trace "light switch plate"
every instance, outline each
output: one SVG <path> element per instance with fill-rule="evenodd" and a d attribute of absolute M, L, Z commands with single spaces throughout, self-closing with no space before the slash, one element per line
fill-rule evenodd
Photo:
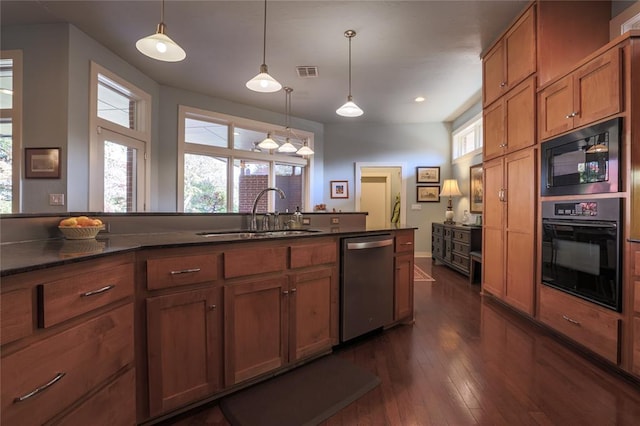
<path fill-rule="evenodd" d="M 418 204 L 412 204 L 411 206 L 411 210 L 422 210 L 422 205 Z"/>
<path fill-rule="evenodd" d="M 64 194 L 49 194 L 49 205 L 54 206 L 64 206 L 65 202 L 64 198 Z"/>
<path fill-rule="evenodd" d="M 331 224 L 334 225 L 339 224 L 339 217 L 332 217 L 331 220 Z"/>

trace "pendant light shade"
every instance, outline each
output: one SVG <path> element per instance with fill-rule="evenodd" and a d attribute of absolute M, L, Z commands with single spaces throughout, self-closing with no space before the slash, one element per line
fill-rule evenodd
<path fill-rule="evenodd" d="M 356 32 L 353 30 L 348 30 L 343 34 L 349 39 L 349 63 L 348 67 L 349 73 L 349 93 L 347 97 L 347 102 L 335 111 L 339 116 L 349 117 L 357 117 L 363 115 L 363 110 L 356 105 L 353 101 L 351 93 L 351 42 L 352 38 L 356 36 Z"/>
<path fill-rule="evenodd" d="M 286 121 L 285 126 L 287 135 L 291 134 L 290 123 L 290 119 L 291 97 L 291 93 L 293 89 L 289 87 L 284 87 L 285 95 L 285 111 Z M 297 148 L 290 142 L 290 138 L 287 136 L 285 143 L 278 148 L 278 152 L 291 153 L 297 151 Z"/>
<path fill-rule="evenodd" d="M 271 138 L 271 133 L 268 133 L 266 138 L 261 142 L 258 145 L 259 148 L 264 149 L 276 149 L 280 146 Z"/>
<path fill-rule="evenodd" d="M 309 141 L 305 140 L 303 145 L 296 153 L 299 155 L 307 156 L 308 155 L 313 155 L 314 153 L 314 151 L 310 148 L 308 146 L 308 142 Z"/>
<path fill-rule="evenodd" d="M 136 42 L 136 48 L 145 55 L 154 59 L 167 62 L 175 62 L 182 61 L 186 56 L 185 51 L 175 42 L 165 34 L 166 26 L 164 23 L 164 0 L 163 0 L 161 7 L 161 21 L 157 26 L 156 33 L 143 38 Z"/>
<path fill-rule="evenodd" d="M 257 75 L 246 83 L 246 87 L 257 92 L 268 93 L 275 92 L 281 89 L 282 85 L 276 80 L 268 74 L 268 68 L 266 64 L 266 33 L 267 11 L 267 0 L 264 0 L 264 14 L 263 37 L 263 60 Z"/>
<path fill-rule="evenodd" d="M 291 143 L 289 138 L 286 138 L 286 142 L 278 148 L 278 152 L 291 153 L 296 152 L 298 149 Z"/>

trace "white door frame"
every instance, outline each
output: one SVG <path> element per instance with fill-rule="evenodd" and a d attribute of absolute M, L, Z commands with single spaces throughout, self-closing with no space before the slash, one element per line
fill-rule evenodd
<path fill-rule="evenodd" d="M 406 163 L 376 162 L 355 162 L 355 211 L 360 211 L 361 184 L 362 172 L 362 168 L 373 168 L 377 167 L 382 168 L 400 168 L 401 172 L 401 195 L 400 200 L 401 204 L 400 215 L 400 224 L 406 224 L 406 181 L 406 177 L 404 172 L 406 168 Z"/>

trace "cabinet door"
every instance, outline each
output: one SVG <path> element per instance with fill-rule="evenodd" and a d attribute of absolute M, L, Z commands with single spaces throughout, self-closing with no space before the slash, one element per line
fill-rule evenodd
<path fill-rule="evenodd" d="M 483 158 L 486 160 L 494 158 L 503 154 L 506 139 L 505 124 L 505 116 L 504 103 L 502 100 L 497 102 L 485 109 L 483 115 L 484 119 L 483 128 L 484 135 L 483 140 Z"/>
<path fill-rule="evenodd" d="M 600 119 L 617 113 L 621 111 L 622 98 L 621 93 L 621 55 L 619 47 L 605 53 L 577 70 L 574 74 L 574 110 L 577 114 L 574 119 L 574 127 L 579 127 L 596 121 Z"/>
<path fill-rule="evenodd" d="M 484 178 L 483 235 L 482 242 L 483 248 L 482 287 L 497 297 L 502 297 L 504 290 L 504 259 L 503 228 L 504 206 L 502 201 L 503 181 L 503 159 L 498 159 L 489 162 L 485 162 L 483 166 Z"/>
<path fill-rule="evenodd" d="M 224 289 L 225 333 L 225 384 L 229 386 L 281 367 L 287 362 L 287 322 L 289 294 L 286 276 L 226 285 Z"/>
<path fill-rule="evenodd" d="M 535 248 L 536 188 L 536 160 L 535 150 L 531 149 L 507 156 L 505 163 L 505 179 L 507 188 L 505 197 L 507 206 L 505 237 L 505 264 L 506 268 L 505 291 L 504 297 L 506 302 L 529 315 L 533 315 Z"/>
<path fill-rule="evenodd" d="M 149 380 L 149 409 L 152 416 L 198 400 L 212 394 L 221 387 L 222 351 L 221 335 L 222 329 L 221 288 L 212 288 L 184 292 L 147 299 L 147 325 Z"/>
<path fill-rule="evenodd" d="M 504 47 L 506 54 L 506 75 L 507 89 L 509 90 L 536 71 L 536 49 L 535 26 L 535 17 L 534 8 L 529 8 L 514 25 L 510 31 L 505 36 L 504 43 Z"/>
<path fill-rule="evenodd" d="M 338 311 L 337 307 L 338 301 L 338 285 L 333 266 L 316 271 L 301 273 L 291 276 L 291 281 L 289 293 L 289 348 L 289 357 L 290 363 L 330 349 L 333 343 L 337 343 L 338 321 Z"/>
<path fill-rule="evenodd" d="M 483 59 L 483 105 L 486 106 L 490 104 L 501 96 L 504 92 L 506 85 L 506 80 L 505 76 L 506 72 L 505 65 L 504 48 L 503 43 L 501 40 L 491 49 Z"/>
<path fill-rule="evenodd" d="M 395 257 L 394 297 L 394 320 L 406 319 L 411 319 L 413 315 L 413 272 L 414 258 L 412 253 L 405 255 L 400 255 Z"/>
<path fill-rule="evenodd" d="M 535 78 L 530 78 L 516 87 L 507 94 L 504 101 L 506 117 L 506 136 L 505 140 L 507 152 L 513 152 L 526 147 L 532 146 L 536 143 L 535 134 Z"/>
<path fill-rule="evenodd" d="M 571 75 L 558 81 L 544 89 L 539 95 L 539 130 L 541 139 L 546 139 L 567 131 L 573 128 L 573 120 L 572 116 L 573 110 L 573 80 Z"/>

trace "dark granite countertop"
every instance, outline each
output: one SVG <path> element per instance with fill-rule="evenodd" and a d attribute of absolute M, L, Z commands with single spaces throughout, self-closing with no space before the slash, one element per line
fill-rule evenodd
<path fill-rule="evenodd" d="M 76 262 L 94 258 L 147 248 L 167 248 L 171 247 L 241 243 L 272 240 L 287 238 L 291 239 L 312 238 L 330 235 L 350 236 L 394 231 L 404 229 L 416 229 L 411 227 L 405 227 L 372 229 L 333 227 L 329 228 L 317 228 L 302 234 L 277 236 L 266 233 L 259 233 L 252 235 L 248 232 L 242 233 L 232 233 L 222 230 L 212 236 L 199 236 L 197 231 L 182 231 L 155 233 L 125 234 L 99 234 L 96 239 L 84 240 L 66 240 L 61 238 L 41 240 L 14 242 L 0 244 L 0 276 L 4 276 Z"/>

